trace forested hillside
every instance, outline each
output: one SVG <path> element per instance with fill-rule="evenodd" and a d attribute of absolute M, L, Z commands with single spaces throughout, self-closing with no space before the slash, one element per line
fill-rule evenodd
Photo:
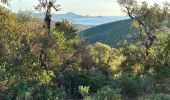
<path fill-rule="evenodd" d="M 123 20 L 115 22 L 99 25 L 100 26 L 95 26 L 91 28 L 89 28 L 80 32 L 80 33 L 84 38 L 86 40 L 90 43 L 93 43 L 91 44 L 98 42 L 104 43 L 109 45 L 113 47 L 116 47 L 118 43 L 124 40 L 128 40 L 130 43 L 132 35 L 134 35 L 135 31 L 132 27 L 132 22 L 129 18 L 129 20 Z M 167 26 L 170 27 L 170 23 L 168 23 Z"/>
<path fill-rule="evenodd" d="M 134 0 L 118 0 L 118 3 L 124 12 L 124 13 L 128 15 L 132 21 L 132 27 L 134 30 L 133 42 L 123 41 L 116 47 L 112 47 L 106 44 L 98 42 L 93 44 L 90 44 L 80 37 L 74 25 L 72 25 L 69 21 L 65 20 L 57 22 L 53 22 L 51 19 L 51 8 L 53 7 L 57 12 L 60 9 L 54 7 L 54 2 L 50 1 L 45 2 L 39 0 L 39 7 L 43 8 L 47 7 L 44 20 L 35 18 L 33 18 L 26 13 L 16 14 L 4 7 L 0 6 L 0 100 L 170 100 L 170 30 L 167 26 L 169 19 L 170 6 L 167 2 L 160 6 L 157 4 L 149 6 L 148 2 L 144 2 L 140 5 Z M 130 20 L 121 21 L 104 25 L 97 29 L 100 32 L 110 32 L 111 28 L 115 28 L 115 34 L 121 34 L 121 36 L 117 38 L 113 36 L 115 40 L 119 40 L 122 37 L 132 31 L 129 26 L 131 25 Z M 100 36 L 99 33 L 95 33 L 98 35 L 95 39 L 99 37 L 106 41 L 111 41 L 112 34 Z M 5 4 L 9 2 L 8 0 L 1 0 L 1 2 Z M 87 36 L 91 36 L 91 34 L 87 34 Z M 54 23 L 53 27 L 50 26 Z"/>
<path fill-rule="evenodd" d="M 130 36 L 132 34 L 133 30 L 131 26 L 131 20 L 124 20 L 120 21 L 104 24 L 97 26 L 91 28 L 83 31 L 79 34 L 82 34 L 85 39 L 90 43 L 94 43 L 99 42 L 107 44 L 112 46 L 116 46 L 118 42 L 119 42 L 123 40 L 128 38 L 128 34 Z"/>

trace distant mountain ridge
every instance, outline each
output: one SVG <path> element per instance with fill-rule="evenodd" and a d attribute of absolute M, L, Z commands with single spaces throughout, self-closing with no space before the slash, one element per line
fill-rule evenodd
<path fill-rule="evenodd" d="M 80 15 L 70 12 L 69 13 L 63 14 L 52 14 L 54 20 L 55 19 L 59 19 L 57 20 L 65 19 L 72 20 L 73 19 L 77 19 L 85 17 L 81 15 Z"/>
<path fill-rule="evenodd" d="M 87 15 L 85 16 L 76 14 L 72 12 L 68 12 L 70 13 L 62 14 L 52 14 L 52 20 L 57 21 L 61 21 L 63 19 L 67 19 L 73 23 L 74 24 L 90 25 L 98 25 L 106 23 L 113 22 L 121 20 L 127 19 L 130 17 L 124 16 L 91 16 Z M 31 15 L 34 17 L 41 18 L 44 18 L 45 15 L 42 13 L 35 13 Z"/>

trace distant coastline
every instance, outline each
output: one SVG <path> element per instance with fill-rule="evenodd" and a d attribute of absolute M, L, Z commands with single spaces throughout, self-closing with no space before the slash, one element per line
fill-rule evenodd
<path fill-rule="evenodd" d="M 90 25 L 99 25 L 112 22 L 123 20 L 130 18 L 126 16 L 93 16 L 87 15 L 85 16 L 76 14 L 72 12 L 68 12 L 70 13 L 62 14 L 52 14 L 52 19 L 56 21 L 61 21 L 63 19 L 67 19 L 73 23 L 74 24 Z M 44 14 L 42 13 L 33 13 L 32 16 L 35 17 L 40 18 L 44 18 Z"/>

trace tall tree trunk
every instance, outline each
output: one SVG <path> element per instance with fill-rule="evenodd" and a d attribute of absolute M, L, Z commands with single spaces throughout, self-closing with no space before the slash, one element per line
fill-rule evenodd
<path fill-rule="evenodd" d="M 51 9 L 53 5 L 51 1 L 49 1 L 47 8 L 46 15 L 44 19 L 44 25 L 45 27 L 43 28 L 46 28 L 48 33 L 48 37 L 52 36 L 51 35 Z M 42 68 L 47 69 L 47 65 L 46 60 L 47 59 L 46 50 L 48 47 L 49 46 L 45 44 L 49 44 L 44 42 L 43 41 L 42 46 L 43 44 L 42 49 L 40 53 L 40 63 L 41 67 L 44 67 Z M 48 42 L 47 40 L 46 42 Z"/>

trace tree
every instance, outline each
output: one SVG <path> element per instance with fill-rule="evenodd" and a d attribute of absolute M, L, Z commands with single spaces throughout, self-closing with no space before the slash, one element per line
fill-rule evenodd
<path fill-rule="evenodd" d="M 50 26 L 51 22 L 51 8 L 53 8 L 57 11 L 58 11 L 62 8 L 58 8 L 59 6 L 60 5 L 55 6 L 54 3 L 57 1 L 55 0 L 38 0 L 39 2 L 39 3 L 35 8 L 35 9 L 40 10 L 43 8 L 44 9 L 46 9 L 46 15 L 44 20 L 45 26 L 44 24 L 45 28 L 47 28 L 49 34 L 50 34 L 51 24 Z"/>
<path fill-rule="evenodd" d="M 68 40 L 70 39 L 74 39 L 76 36 L 76 31 L 77 31 L 75 27 L 68 21 L 67 20 L 63 20 L 60 22 L 59 20 L 55 25 L 55 29 L 60 32 L 63 32 L 64 33 L 64 37 Z"/>
<path fill-rule="evenodd" d="M 0 100 L 2 92 L 5 96 L 14 99 L 24 100 L 27 93 L 32 96 L 35 97 L 40 95 L 42 90 L 46 91 L 43 95 L 44 97 L 39 96 L 42 98 L 46 97 L 46 95 L 50 95 L 49 99 L 53 97 L 50 94 L 52 90 L 56 91 L 56 86 L 49 83 L 53 83 L 51 78 L 54 78 L 53 71 L 49 70 L 44 70 L 41 65 L 40 67 L 39 60 L 39 55 L 42 48 L 42 41 L 44 41 L 44 38 L 46 35 L 42 26 L 42 24 L 39 19 L 28 18 L 28 16 L 23 13 L 18 15 L 17 16 L 8 10 L 0 6 L 0 51 L 1 49 L 0 56 L 0 75 L 1 73 L 0 80 Z M 61 41 L 58 39 L 60 39 L 64 40 L 58 36 L 56 36 L 57 33 L 52 36 L 53 38 L 52 42 L 54 41 L 56 45 L 60 48 L 58 45 L 62 45 Z M 18 18 L 22 18 L 23 19 L 31 19 L 29 20 L 18 20 Z M 49 61 L 49 65 L 51 65 L 54 63 Z M 62 51 L 63 50 L 59 49 L 56 50 Z M 50 56 L 49 56 L 47 57 L 52 58 L 54 58 Z M 57 62 L 57 59 L 54 60 Z M 38 91 L 38 93 L 36 92 L 34 91 Z M 2 99 L 6 100 L 6 98 Z M 50 48 L 52 49 L 51 45 Z M 58 56 L 55 57 L 56 59 Z M 48 49 L 47 52 L 49 51 Z"/>
<path fill-rule="evenodd" d="M 164 3 L 163 7 L 162 7 L 158 4 L 155 3 L 153 6 L 149 6 L 146 2 L 142 2 L 142 3 L 140 6 L 136 0 L 118 0 L 119 5 L 122 7 L 123 12 L 124 12 L 133 20 L 137 22 L 137 24 L 141 26 L 139 29 L 139 31 L 146 34 L 146 39 L 144 44 L 147 50 L 149 50 L 153 45 L 156 38 L 155 33 L 159 32 L 165 29 L 168 22 L 168 17 L 170 9 L 170 7 L 168 3 Z"/>
<path fill-rule="evenodd" d="M 45 68 L 46 68 L 46 62 L 47 58 L 46 51 L 48 49 L 49 45 L 49 43 L 48 43 L 51 37 L 50 34 L 51 36 L 51 8 L 53 8 L 57 11 L 61 10 L 60 9 L 58 4 L 57 7 L 53 4 L 57 1 L 55 0 L 38 0 L 39 2 L 39 3 L 35 8 L 35 9 L 40 10 L 43 8 L 44 9 L 46 9 L 46 12 L 44 20 L 44 28 L 46 28 L 48 33 L 48 36 L 44 38 L 46 40 L 46 44 L 44 41 L 43 43 L 43 47 L 41 51 L 40 58 L 39 57 L 41 65 L 42 66 Z"/>

